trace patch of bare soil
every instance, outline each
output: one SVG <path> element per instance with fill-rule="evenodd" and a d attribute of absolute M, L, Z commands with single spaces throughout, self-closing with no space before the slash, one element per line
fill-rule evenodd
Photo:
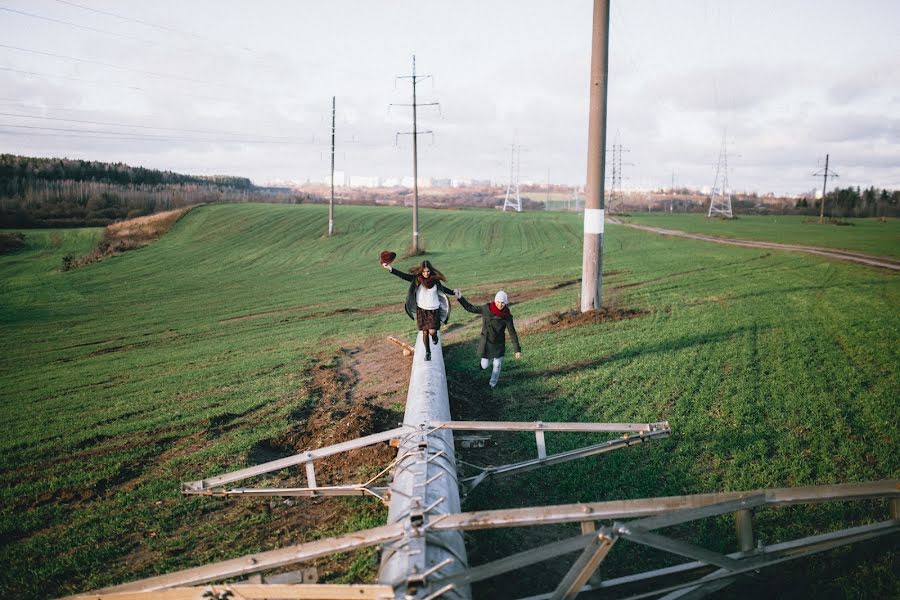
<path fill-rule="evenodd" d="M 564 329 L 587 324 L 593 324 L 631 319 L 647 315 L 650 311 L 643 309 L 624 308 L 611 306 L 582 313 L 576 310 L 571 310 L 551 316 L 547 323 L 532 330 L 537 331 L 549 329 Z"/>

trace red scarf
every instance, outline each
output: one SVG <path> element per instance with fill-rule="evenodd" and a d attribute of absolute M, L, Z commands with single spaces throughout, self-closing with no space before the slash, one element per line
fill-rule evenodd
<path fill-rule="evenodd" d="M 427 289 L 431 289 L 437 283 L 437 279 L 433 276 L 429 276 L 427 279 L 422 276 L 420 274 L 417 278 L 417 285 L 424 285 Z"/>
<path fill-rule="evenodd" d="M 492 301 L 489 305 L 491 313 L 496 317 L 501 318 L 509 317 L 511 314 L 508 306 L 504 306 L 502 310 L 497 308 L 496 304 Z"/>

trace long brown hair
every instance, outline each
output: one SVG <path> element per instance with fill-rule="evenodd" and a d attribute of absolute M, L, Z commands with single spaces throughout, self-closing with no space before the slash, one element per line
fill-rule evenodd
<path fill-rule="evenodd" d="M 446 277 L 441 272 L 434 268 L 430 262 L 426 260 L 420 264 L 409 269 L 409 273 L 419 278 L 426 267 L 430 272 L 432 278 L 442 282 L 446 282 Z"/>

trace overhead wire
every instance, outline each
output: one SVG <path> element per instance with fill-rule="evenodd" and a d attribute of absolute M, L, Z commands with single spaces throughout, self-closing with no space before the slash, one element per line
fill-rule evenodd
<path fill-rule="evenodd" d="M 45 116 L 29 115 L 18 113 L 14 113 L 0 112 L 0 116 L 7 116 L 45 120 L 60 121 L 87 124 L 124 127 L 190 133 L 208 133 L 222 135 L 248 135 L 247 133 L 211 130 L 175 128 L 147 125 L 140 125 L 103 121 L 97 121 Z M 256 137 L 280 140 L 287 140 L 294 139 L 287 136 L 275 136 L 256 134 L 250 134 Z"/>
<path fill-rule="evenodd" d="M 151 71 L 110 63 L 49 52 L 37 50 L 6 44 L 0 44 L 0 48 L 4 48 L 22 52 L 34 54 L 83 63 L 95 65 L 157 77 L 207 85 L 226 87 L 239 90 L 250 91 L 236 86 L 175 75 Z"/>
<path fill-rule="evenodd" d="M 113 17 L 118 19 L 169 32 L 202 40 L 230 46 L 246 52 L 255 52 L 250 48 L 227 43 L 194 33 L 182 31 L 177 29 L 134 18 L 120 14 L 88 7 L 77 3 L 66 0 L 54 0 L 55 2 L 95 13 Z"/>
<path fill-rule="evenodd" d="M 158 136 L 150 134 L 127 132 L 101 131 L 85 129 L 63 128 L 58 128 L 4 123 L 0 123 L 0 127 L 41 131 L 46 131 L 87 134 L 95 134 L 105 136 L 117 136 L 110 139 L 133 140 L 139 139 L 143 140 L 176 141 L 211 143 L 267 144 L 278 145 L 309 145 L 308 143 L 299 141 L 283 140 L 227 139 L 183 138 L 168 136 Z M 96 137 L 93 135 L 88 135 L 80 137 Z"/>

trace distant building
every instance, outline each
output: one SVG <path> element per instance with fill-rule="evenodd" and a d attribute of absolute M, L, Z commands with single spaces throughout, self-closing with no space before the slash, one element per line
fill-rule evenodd
<path fill-rule="evenodd" d="M 382 182 L 382 187 L 400 187 L 401 183 L 400 179 L 395 177 L 385 178 Z"/>
<path fill-rule="evenodd" d="M 418 180 L 418 188 L 428 188 L 432 187 L 432 178 L 424 178 L 420 177 Z M 401 181 L 401 186 L 408 188 L 413 188 L 413 177 L 403 177 Z"/>
<path fill-rule="evenodd" d="M 334 185 L 342 187 L 347 185 L 347 179 L 346 174 L 342 171 L 334 171 Z M 328 174 L 323 177 L 322 182 L 327 185 L 331 185 L 331 176 L 332 175 Z"/>
<path fill-rule="evenodd" d="M 451 188 L 451 179 L 447 178 L 434 178 L 431 182 L 432 187 L 439 188 Z"/>
<path fill-rule="evenodd" d="M 470 187 L 472 184 L 472 180 L 465 178 L 451 178 L 450 183 L 451 187 L 456 188 L 461 188 Z"/>
<path fill-rule="evenodd" d="M 349 179 L 349 184 L 351 188 L 376 188 L 381 185 L 381 181 L 379 177 L 375 176 L 351 176 Z"/>

